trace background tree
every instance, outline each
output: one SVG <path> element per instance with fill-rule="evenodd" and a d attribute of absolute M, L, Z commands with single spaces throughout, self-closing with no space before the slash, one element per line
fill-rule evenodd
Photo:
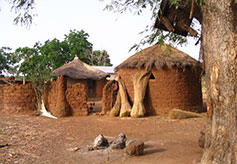
<path fill-rule="evenodd" d="M 96 50 L 91 53 L 86 54 L 86 58 L 88 59 L 88 63 L 87 64 L 95 66 L 112 66 L 112 63 L 111 65 L 109 55 L 106 50 Z"/>
<path fill-rule="evenodd" d="M 0 50 L 0 76 L 4 76 L 5 73 L 5 75 L 9 74 L 13 74 L 15 69 L 14 65 L 16 61 L 16 59 L 14 57 L 13 53 L 11 53 L 11 48 L 7 47 L 2 47 Z"/>
<path fill-rule="evenodd" d="M 62 42 L 55 38 L 55 39 L 51 40 L 53 41 L 47 40 L 45 43 L 39 47 L 39 51 L 43 56 L 47 58 L 50 66 L 51 70 L 53 70 L 57 68 L 70 61 L 71 56 L 72 56 L 69 51 L 69 47 L 67 43 L 68 42 L 62 41 Z"/>
<path fill-rule="evenodd" d="M 70 30 L 70 33 L 67 35 L 65 35 L 65 39 L 64 40 L 68 45 L 69 51 L 71 55 L 71 56 L 68 57 L 69 62 L 70 61 L 74 59 L 75 55 L 77 55 L 83 62 L 88 63 L 89 63 L 88 59 L 86 58 L 86 54 L 91 53 L 92 51 L 93 44 L 88 41 L 89 34 L 82 30 L 80 31 L 78 31 L 74 29 L 75 30 Z"/>
<path fill-rule="evenodd" d="M 36 94 L 37 100 L 37 107 L 38 111 L 42 111 L 42 104 L 44 104 L 42 96 L 47 83 L 50 79 L 51 66 L 47 56 L 45 54 L 41 54 L 39 50 L 41 44 L 37 43 L 36 43 L 33 48 L 23 47 L 25 48 L 18 48 L 15 52 L 16 57 L 18 60 L 18 73 L 22 73 L 27 76 L 27 79 L 29 79 Z"/>

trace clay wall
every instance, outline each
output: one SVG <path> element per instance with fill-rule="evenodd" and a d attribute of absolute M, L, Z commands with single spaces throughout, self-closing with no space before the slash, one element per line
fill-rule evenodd
<path fill-rule="evenodd" d="M 70 80 L 69 82 L 67 81 L 65 85 L 65 93 L 64 93 L 66 97 L 65 102 L 65 108 L 66 112 L 64 114 L 61 108 L 59 110 L 59 108 L 57 100 L 60 99 L 59 95 L 63 96 L 61 92 L 63 87 L 62 84 L 63 84 L 62 79 L 58 78 L 58 80 L 56 81 L 51 82 L 48 90 L 45 95 L 44 101 L 46 102 L 46 107 L 53 115 L 57 115 L 58 117 L 69 116 L 77 116 L 86 115 L 88 114 L 87 99 L 88 99 L 87 94 L 87 88 L 84 83 L 79 83 L 79 80 L 77 81 Z"/>
<path fill-rule="evenodd" d="M 88 80 L 86 79 L 74 79 L 67 77 L 66 76 L 67 86 L 68 87 L 69 87 L 73 85 L 78 83 L 82 83 L 83 84 L 87 87 Z"/>
<path fill-rule="evenodd" d="M 103 89 L 102 107 L 102 112 L 100 113 L 104 114 L 108 113 L 112 108 L 116 100 L 117 94 L 119 89 L 114 86 L 116 82 L 115 80 L 111 80 L 107 82 Z"/>
<path fill-rule="evenodd" d="M 87 93 L 87 89 L 85 85 L 81 83 L 77 83 L 67 88 L 66 93 L 66 99 L 67 101 L 70 106 L 72 115 L 75 116 L 83 116 L 88 115 L 87 98 L 88 100 Z"/>
<path fill-rule="evenodd" d="M 106 78 L 103 78 L 103 79 L 96 81 L 96 98 L 98 98 L 102 99 L 103 95 L 103 89 L 107 82 Z"/>
<path fill-rule="evenodd" d="M 21 85 L 17 84 L 9 85 L 5 84 L 3 88 L 3 100 L 4 104 L 3 107 L 3 111 L 9 113 L 25 113 L 32 112 L 36 109 L 35 106 L 36 102 L 36 98 L 35 93 L 31 85 L 32 84 Z"/>
<path fill-rule="evenodd" d="M 4 84 L 0 84 L 0 112 L 2 110 L 4 106 L 3 97 L 3 90 Z"/>
<path fill-rule="evenodd" d="M 155 114 L 166 115 L 170 109 L 176 108 L 189 111 L 201 112 L 203 110 L 202 105 L 201 83 L 200 78 L 200 72 L 195 72 L 188 68 L 184 70 L 180 70 L 173 68 L 167 68 L 165 69 L 153 69 L 152 72 L 154 79 L 150 79 L 148 84 L 144 102 L 145 107 L 149 114 Z M 134 96 L 134 92 L 132 80 L 132 75 L 134 75 L 138 69 L 120 69 L 119 74 L 124 81 L 126 86 L 131 104 L 132 104 Z"/>
<path fill-rule="evenodd" d="M 48 88 L 46 90 L 45 88 L 44 95 L 44 101 L 46 109 L 50 111 L 52 114 L 52 110 L 53 112 L 56 108 L 57 100 L 57 85 L 56 81 L 51 81 L 49 84 Z"/>
<path fill-rule="evenodd" d="M 94 84 L 93 88 L 87 88 L 89 87 L 89 83 L 93 81 L 92 80 L 82 79 L 72 79 L 68 77 L 67 78 L 67 87 L 69 87 L 75 84 L 80 83 L 85 85 L 87 89 L 87 93 L 89 91 L 94 93 L 90 93 L 90 95 L 88 95 L 88 98 L 93 98 L 100 99 L 101 101 L 103 94 L 103 89 L 105 85 L 107 82 L 106 78 L 104 78 L 100 80 L 96 80 Z"/>

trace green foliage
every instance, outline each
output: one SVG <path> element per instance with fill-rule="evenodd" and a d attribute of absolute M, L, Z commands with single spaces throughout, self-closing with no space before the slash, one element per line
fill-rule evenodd
<path fill-rule="evenodd" d="M 87 55 L 87 58 L 90 59 L 90 63 L 89 63 L 90 65 L 101 66 L 112 66 L 112 64 L 110 62 L 109 56 L 106 50 L 101 50 L 103 51 L 97 50 L 96 50 L 92 52 L 92 54 Z"/>
<path fill-rule="evenodd" d="M 40 53 L 40 43 L 37 42 L 34 46 L 33 48 L 25 47 L 16 49 L 15 54 L 15 56 L 17 60 L 18 66 L 17 73 L 23 73 L 23 75 L 27 75 L 27 79 L 30 80 L 35 91 L 37 98 L 38 105 L 39 104 L 41 104 L 41 99 L 43 94 L 43 90 L 45 86 L 47 81 L 49 81 L 50 77 L 50 73 L 51 71 L 49 59 L 47 55 L 45 54 Z"/>
<path fill-rule="evenodd" d="M 14 18 L 14 22 L 15 24 L 19 24 L 29 26 L 31 25 L 34 17 L 38 15 L 34 12 L 35 6 L 34 0 L 10 0 L 7 2 L 12 5 L 11 10 L 14 10 L 16 17 Z"/>
<path fill-rule="evenodd" d="M 71 58 L 72 55 L 70 54 L 68 44 L 64 41 L 60 42 L 59 40 L 55 39 L 51 40 L 53 41 L 48 40 L 41 46 L 39 47 L 39 51 L 46 59 L 47 57 L 48 63 L 49 65 L 51 70 L 53 70 L 61 66 L 65 63 L 69 62 Z"/>
<path fill-rule="evenodd" d="M 13 54 L 9 51 L 11 51 L 11 48 L 7 47 L 2 47 L 0 50 L 0 75 L 4 73 L 7 74 L 13 72 L 14 68 L 14 64 L 16 61 L 16 59 L 15 59 Z"/>
<path fill-rule="evenodd" d="M 68 44 L 69 52 L 72 55 L 68 58 L 69 62 L 71 59 L 72 61 L 76 54 L 83 62 L 88 63 L 88 59 L 84 56 L 87 56 L 85 55 L 92 52 L 92 50 L 93 44 L 88 41 L 89 34 L 84 32 L 83 30 L 79 31 L 74 30 L 70 30 L 70 33 L 67 35 L 65 35 L 65 42 Z"/>

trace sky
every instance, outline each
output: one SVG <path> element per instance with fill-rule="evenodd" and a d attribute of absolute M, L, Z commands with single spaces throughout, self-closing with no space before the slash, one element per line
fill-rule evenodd
<path fill-rule="evenodd" d="M 0 0 L 0 8 L 1 6 L 0 15 L 0 47 L 9 47 L 14 50 L 20 47 L 32 47 L 37 41 L 43 43 L 47 40 L 51 40 L 55 38 L 63 40 L 65 34 L 69 34 L 70 30 L 76 29 L 77 31 L 83 30 L 89 34 L 88 41 L 93 44 L 93 50 L 106 50 L 110 56 L 111 62 L 114 66 L 118 65 L 129 57 L 135 53 L 135 51 L 128 52 L 129 50 L 135 43 L 139 43 L 142 37 L 139 33 L 144 30 L 147 25 L 152 25 L 151 16 L 151 11 L 146 10 L 139 16 L 129 12 L 122 14 L 115 13 L 103 10 L 108 0 L 103 0 L 106 2 L 102 2 L 98 0 L 69 0 L 65 1 L 61 0 L 35 0 L 36 4 L 36 12 L 38 16 L 34 18 L 33 23 L 29 28 L 19 25 L 13 25 L 14 11 L 10 12 L 10 6 L 6 0 Z M 185 52 L 197 60 L 199 55 L 199 46 L 194 46 L 195 42 L 193 39 L 189 39 L 189 43 L 184 47 L 178 47 L 178 49 Z M 148 47 L 150 45 L 147 45 L 142 48 Z"/>

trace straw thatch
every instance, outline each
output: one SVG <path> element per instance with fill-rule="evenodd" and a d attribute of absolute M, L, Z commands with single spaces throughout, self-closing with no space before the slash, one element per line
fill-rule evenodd
<path fill-rule="evenodd" d="M 77 57 L 75 57 L 74 60 L 54 70 L 51 74 L 57 76 L 65 76 L 69 77 L 73 79 L 86 79 L 95 80 L 99 80 L 108 76 L 110 76 L 109 75 L 100 70 L 93 67 L 83 62 Z"/>
<path fill-rule="evenodd" d="M 175 67 L 184 69 L 185 68 L 199 68 L 200 64 L 198 61 L 181 51 L 175 48 L 168 45 L 164 44 L 161 46 L 160 44 L 156 44 L 139 52 L 130 57 L 114 69 L 116 70 L 114 71 L 118 71 L 118 69 L 123 68 L 145 68 L 146 70 L 150 70 L 154 67 L 158 68 L 162 68 L 166 66 L 170 68 L 171 67 Z"/>

